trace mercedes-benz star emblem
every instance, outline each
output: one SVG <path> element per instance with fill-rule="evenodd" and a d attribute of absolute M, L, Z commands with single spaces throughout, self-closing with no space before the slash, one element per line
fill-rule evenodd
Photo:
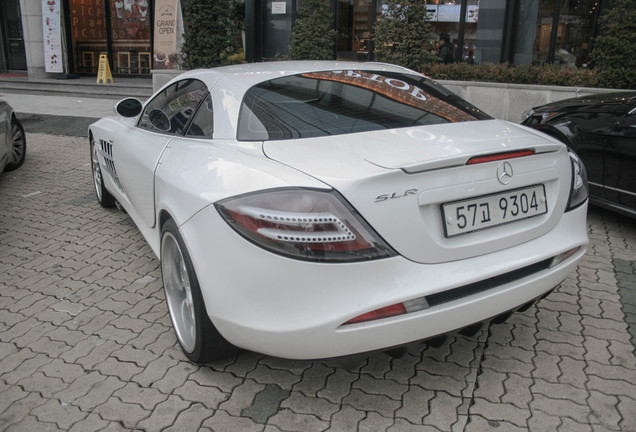
<path fill-rule="evenodd" d="M 501 184 L 506 185 L 510 183 L 512 179 L 513 175 L 513 170 L 511 164 L 508 162 L 503 162 L 498 165 L 497 170 L 497 179 Z"/>

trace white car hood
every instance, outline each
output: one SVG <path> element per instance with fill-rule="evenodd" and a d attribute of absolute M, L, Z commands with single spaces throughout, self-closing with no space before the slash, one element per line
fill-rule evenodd
<path fill-rule="evenodd" d="M 410 260 L 426 263 L 453 261 L 500 250 L 537 238 L 556 226 L 568 201 L 571 166 L 565 146 L 547 136 L 514 124 L 498 120 L 488 120 L 368 132 L 317 138 L 264 142 L 263 149 L 268 157 L 301 171 L 329 185 L 341 193 L 371 225 L 396 251 Z M 445 233 L 442 204 L 537 185 L 544 185 L 549 209 L 548 214 L 448 239 Z M 516 150 L 534 150 L 534 156 L 509 159 L 514 175 L 510 184 L 503 185 L 497 178 L 498 161 L 465 165 L 471 157 L 511 152 Z"/>

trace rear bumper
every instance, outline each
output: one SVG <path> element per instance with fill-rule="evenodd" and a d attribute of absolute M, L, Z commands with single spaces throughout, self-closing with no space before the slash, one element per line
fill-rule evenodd
<path fill-rule="evenodd" d="M 434 264 L 419 264 L 400 257 L 353 264 L 323 264 L 292 260 L 265 251 L 244 240 L 222 221 L 212 206 L 199 213 L 180 229 L 193 258 L 209 317 L 224 337 L 239 347 L 279 357 L 305 359 L 334 357 L 392 347 L 450 332 L 491 318 L 520 306 L 547 293 L 568 276 L 585 252 L 587 241 L 585 205 L 563 215 L 556 228 L 534 240 L 496 252 L 463 260 Z M 476 291 L 463 297 L 439 303 L 425 310 L 364 323 L 342 325 L 348 320 L 361 314 L 400 302 L 437 294 L 492 278 L 501 282 L 486 290 Z M 573 248 L 581 248 L 562 263 L 515 278 L 503 279 L 498 277 L 550 259 Z"/>

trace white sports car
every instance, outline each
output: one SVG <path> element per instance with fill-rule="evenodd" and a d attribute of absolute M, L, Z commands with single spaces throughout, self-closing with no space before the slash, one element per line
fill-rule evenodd
<path fill-rule="evenodd" d="M 206 362 L 229 355 L 238 347 L 285 358 L 316 359 L 389 348 L 425 339 L 505 316 L 547 294 L 575 268 L 586 249 L 587 182 L 583 165 L 562 143 L 531 129 L 492 118 L 424 76 L 401 67 L 372 63 L 315 62 L 274 62 L 186 72 L 168 83 L 144 104 L 127 98 L 116 105 L 118 116 L 100 119 L 89 130 L 94 185 L 99 202 L 106 207 L 118 204 L 126 210 L 161 261 L 166 298 L 176 336 L 186 356 L 193 362 Z"/>

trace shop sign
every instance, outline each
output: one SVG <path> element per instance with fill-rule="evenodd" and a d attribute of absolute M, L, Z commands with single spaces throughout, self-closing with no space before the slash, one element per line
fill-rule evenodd
<path fill-rule="evenodd" d="M 179 0 L 156 0 L 155 5 L 154 34 L 153 43 L 154 47 L 153 60 L 153 68 L 158 69 L 175 69 L 177 66 L 173 57 L 177 51 L 177 35 L 178 15 L 177 10 Z"/>
<path fill-rule="evenodd" d="M 61 0 L 42 0 L 42 21 L 44 48 L 45 66 L 45 71 L 51 73 L 63 73 L 63 68 L 61 34 L 60 5 Z"/>

